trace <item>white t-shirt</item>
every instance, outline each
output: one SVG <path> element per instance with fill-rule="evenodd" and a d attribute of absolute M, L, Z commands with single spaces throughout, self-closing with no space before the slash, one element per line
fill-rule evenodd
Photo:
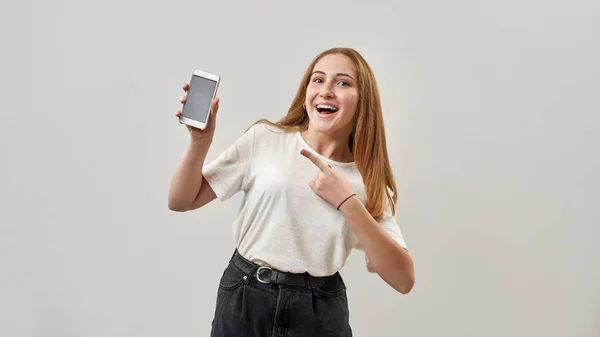
<path fill-rule="evenodd" d="M 287 133 L 275 127 L 264 124 L 255 124 L 232 145 L 213 161 L 203 168 L 203 174 L 219 200 L 225 201 L 238 192 L 245 193 L 239 213 L 233 225 L 235 243 L 240 254 L 253 262 L 279 270 L 297 273 L 307 272 L 315 276 L 324 276 L 333 274 L 341 269 L 353 248 L 363 250 L 341 213 L 318 196 L 308 185 L 319 169 L 307 158 L 300 154 L 301 149 L 308 149 L 335 170 L 345 175 L 352 189 L 361 201 L 365 203 L 365 187 L 360 174 L 354 163 L 344 163 L 333 161 L 321 155 L 308 146 L 300 132 Z M 385 213 L 377 221 L 394 240 L 406 249 L 401 231 L 388 203 Z"/>

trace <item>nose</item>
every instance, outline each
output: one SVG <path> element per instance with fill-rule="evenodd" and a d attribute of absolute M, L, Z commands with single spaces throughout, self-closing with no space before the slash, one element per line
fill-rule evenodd
<path fill-rule="evenodd" d="M 331 88 L 330 84 L 325 84 L 327 85 L 323 85 L 320 91 L 319 95 L 322 97 L 333 97 L 334 95 L 333 91 Z"/>

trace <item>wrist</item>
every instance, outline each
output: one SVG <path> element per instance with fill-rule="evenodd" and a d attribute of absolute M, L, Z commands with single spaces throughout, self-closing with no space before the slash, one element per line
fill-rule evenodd
<path fill-rule="evenodd" d="M 190 140 L 189 146 L 195 150 L 208 150 L 208 149 L 212 143 L 212 139 L 204 138 L 200 138 L 202 139 L 194 139 Z"/>
<path fill-rule="evenodd" d="M 347 197 L 345 198 L 338 204 L 337 209 L 339 211 L 343 214 L 345 215 L 347 214 L 344 214 L 353 209 L 358 205 L 362 205 L 362 204 L 356 194 L 357 193 L 352 193 Z"/>

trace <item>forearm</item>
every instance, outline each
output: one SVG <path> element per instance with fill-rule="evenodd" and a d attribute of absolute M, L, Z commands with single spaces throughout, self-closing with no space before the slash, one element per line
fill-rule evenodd
<path fill-rule="evenodd" d="M 202 169 L 207 154 L 210 147 L 211 141 L 192 141 L 189 145 L 181 159 L 172 178 L 169 191 L 168 202 L 169 208 L 173 210 L 184 209 L 194 201 L 198 194 L 202 186 Z"/>
<path fill-rule="evenodd" d="M 355 197 L 350 199 L 339 208 L 346 220 L 348 225 L 356 236 L 368 257 L 373 270 L 379 274 L 381 278 L 396 290 L 404 294 L 408 293 L 412 288 L 414 284 L 414 268 L 412 259 L 406 250 L 391 238 L 370 214 L 358 198 Z"/>

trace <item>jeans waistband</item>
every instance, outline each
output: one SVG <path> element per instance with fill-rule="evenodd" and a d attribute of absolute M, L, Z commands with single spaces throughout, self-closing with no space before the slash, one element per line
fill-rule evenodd
<path fill-rule="evenodd" d="M 269 267 L 262 267 L 248 260 L 239 254 L 236 249 L 231 259 L 231 263 L 248 275 L 256 278 L 259 282 L 267 284 L 277 284 L 310 288 L 315 287 L 321 287 L 330 280 L 335 277 L 337 273 L 333 275 L 321 277 L 313 276 L 307 273 L 292 273 L 280 271 Z"/>

